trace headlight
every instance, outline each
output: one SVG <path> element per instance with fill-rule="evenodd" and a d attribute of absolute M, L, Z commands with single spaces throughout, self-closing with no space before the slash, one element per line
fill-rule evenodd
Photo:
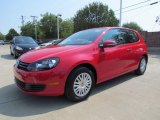
<path fill-rule="evenodd" d="M 49 59 L 45 59 L 29 64 L 30 65 L 26 68 L 30 71 L 39 71 L 51 69 L 56 66 L 59 62 L 59 58 L 47 58 Z"/>
<path fill-rule="evenodd" d="M 17 46 L 16 45 L 16 49 L 19 50 L 23 50 L 21 47 Z"/>

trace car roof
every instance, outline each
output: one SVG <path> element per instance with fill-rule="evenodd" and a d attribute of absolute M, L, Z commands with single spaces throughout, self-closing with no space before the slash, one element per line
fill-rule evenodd
<path fill-rule="evenodd" d="M 97 28 L 90 28 L 93 29 L 105 29 L 103 30 L 116 29 L 117 28 L 118 29 L 122 29 L 131 30 L 137 32 L 136 30 L 124 27 L 99 27 Z"/>
<path fill-rule="evenodd" d="M 14 36 L 14 38 L 26 37 L 30 37 L 31 36 Z M 31 37 L 31 38 L 32 38 L 33 37 Z"/>

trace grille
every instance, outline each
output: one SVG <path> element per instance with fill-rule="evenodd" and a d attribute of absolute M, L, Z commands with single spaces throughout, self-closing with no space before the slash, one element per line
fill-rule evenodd
<path fill-rule="evenodd" d="M 24 63 L 26 62 L 19 61 L 18 68 L 23 70 L 28 71 L 27 66 L 28 68 L 29 63 Z"/>
<path fill-rule="evenodd" d="M 35 84 L 25 83 L 21 81 L 16 78 L 15 77 L 15 81 L 18 87 L 20 87 L 22 90 L 32 92 L 39 92 L 44 90 L 45 89 L 45 85 L 39 84 Z"/>
<path fill-rule="evenodd" d="M 34 50 L 36 48 L 23 48 L 24 53 L 25 53 L 31 50 Z"/>

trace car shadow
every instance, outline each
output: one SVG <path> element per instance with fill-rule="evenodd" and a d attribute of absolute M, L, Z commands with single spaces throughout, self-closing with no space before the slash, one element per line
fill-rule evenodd
<path fill-rule="evenodd" d="M 35 96 L 27 95 L 23 93 L 17 88 L 15 84 L 10 84 L 12 85 L 3 86 L 5 87 L 0 88 L 0 114 L 6 115 L 7 116 L 20 117 L 36 115 L 49 112 L 54 111 L 68 107 L 70 107 L 75 104 L 77 104 L 77 103 L 67 100 L 64 96 L 56 97 L 49 97 Z M 133 73 L 128 73 L 130 74 L 127 74 L 117 78 L 111 80 L 100 84 L 96 86 L 92 93 L 90 97 L 91 97 L 97 94 L 113 87 L 129 80 L 136 77 Z"/>
<path fill-rule="evenodd" d="M 15 59 L 12 55 L 8 54 L 4 54 L 6 55 L 1 55 L 1 58 L 9 60 L 15 60 Z"/>
<path fill-rule="evenodd" d="M 101 84 L 96 85 L 91 95 L 99 94 L 99 93 L 111 88 L 123 83 L 124 82 L 125 82 L 132 79 L 133 78 L 139 77 L 133 73 L 135 72 L 131 72 L 129 73 L 116 78 L 109 80 L 105 82 L 99 83 Z"/>

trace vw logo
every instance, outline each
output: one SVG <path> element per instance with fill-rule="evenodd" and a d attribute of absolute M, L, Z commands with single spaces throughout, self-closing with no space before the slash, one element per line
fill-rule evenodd
<path fill-rule="evenodd" d="M 19 60 L 17 58 L 16 62 L 16 66 L 17 68 L 19 64 Z"/>

